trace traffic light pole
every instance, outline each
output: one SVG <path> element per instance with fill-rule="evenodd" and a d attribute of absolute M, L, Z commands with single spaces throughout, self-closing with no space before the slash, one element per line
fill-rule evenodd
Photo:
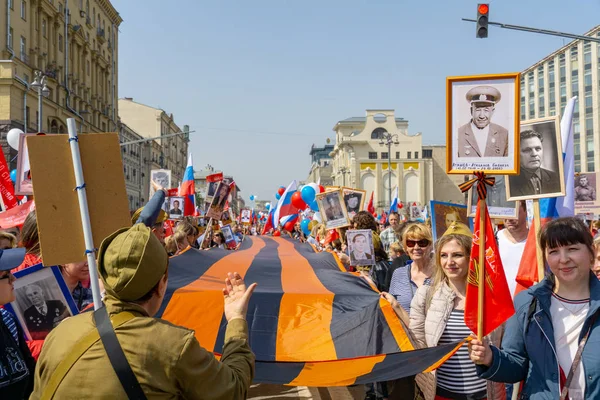
<path fill-rule="evenodd" d="M 542 34 L 555 36 L 564 37 L 572 39 L 579 39 L 585 41 L 589 41 L 593 42 L 600 43 L 600 38 L 573 34 L 556 31 L 534 28 L 523 26 L 507 24 L 495 22 L 487 22 L 488 25 L 498 26 L 502 28 L 508 29 Z M 477 23 L 477 20 L 473 19 L 462 18 L 463 21 L 469 22 L 473 22 Z"/>

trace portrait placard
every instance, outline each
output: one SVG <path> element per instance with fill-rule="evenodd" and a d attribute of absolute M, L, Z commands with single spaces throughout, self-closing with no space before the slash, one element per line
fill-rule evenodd
<path fill-rule="evenodd" d="M 336 190 L 326 191 L 316 195 L 316 199 L 323 221 L 326 225 L 326 229 L 332 229 L 344 227 L 350 224 L 348 215 L 344 201 L 341 188 Z"/>
<path fill-rule="evenodd" d="M 493 186 L 487 186 L 487 192 L 486 203 L 488 207 L 488 211 L 490 218 L 507 219 L 516 219 L 518 215 L 518 203 L 514 201 L 507 201 L 506 180 L 508 178 L 503 175 L 493 175 L 495 182 Z M 478 182 L 476 182 L 468 193 L 468 204 L 470 205 L 468 217 L 476 217 L 477 203 L 478 203 L 477 186 Z"/>
<path fill-rule="evenodd" d="M 17 279 L 14 283 L 14 288 L 17 299 L 4 307 L 15 315 L 26 336 L 27 340 L 43 340 L 53 328 L 66 318 L 80 313 L 68 289 L 58 266 L 44 267 L 38 264 L 14 273 Z"/>
<path fill-rule="evenodd" d="M 348 217 L 351 219 L 360 211 L 364 211 L 364 204 L 366 196 L 366 191 L 346 187 L 342 187 L 342 191 L 345 205 L 348 213 Z"/>
<path fill-rule="evenodd" d="M 509 73 L 507 74 L 447 77 L 447 160 L 446 173 L 451 174 L 467 174 L 482 170 L 487 174 L 519 174 L 519 155 L 517 151 L 520 114 L 520 82 L 519 73 Z"/>
<path fill-rule="evenodd" d="M 226 246 L 230 249 L 235 249 L 235 248 L 237 244 L 232 230 L 231 225 L 227 224 L 228 225 L 223 225 L 221 228 L 221 232 L 222 232 L 225 239 L 225 242 Z"/>
<path fill-rule="evenodd" d="M 373 242 L 372 230 L 368 229 L 360 229 L 358 230 L 348 230 L 346 233 L 346 237 L 350 261 L 350 266 L 361 266 L 376 265 Z"/>
<path fill-rule="evenodd" d="M 160 186 L 165 189 L 170 189 L 172 181 L 172 175 L 170 170 L 162 169 L 152 170 L 150 172 L 151 177 L 151 181 L 153 181 Z M 150 199 L 154 195 L 155 191 L 151 184 L 150 187 L 150 194 L 149 192 Z"/>
<path fill-rule="evenodd" d="M 247 226 L 251 224 L 251 210 L 247 209 L 242 209 L 241 211 L 241 215 L 240 219 L 243 225 Z"/>
<path fill-rule="evenodd" d="M 169 219 L 177 220 L 183 218 L 184 197 L 171 197 L 168 199 L 169 203 L 169 207 L 168 211 Z"/>
<path fill-rule="evenodd" d="M 29 136 L 36 136 L 36 134 L 21 134 L 19 137 L 19 151 L 17 157 L 17 178 L 15 182 L 15 194 L 20 195 L 25 195 L 29 196 L 33 195 L 33 185 L 31 177 L 29 155 L 26 138 Z"/>
<path fill-rule="evenodd" d="M 520 155 L 520 175 L 508 177 L 507 186 L 507 195 L 509 200 L 515 200 L 534 199 L 565 196 L 565 186 L 563 168 L 562 141 L 560 131 L 560 126 L 558 116 L 534 120 L 524 121 L 520 127 L 520 142 L 517 148 Z"/>
<path fill-rule="evenodd" d="M 467 209 L 466 205 L 435 201 L 433 199 L 430 204 L 432 227 L 432 233 L 434 241 L 437 241 L 446 231 L 453 222 L 457 221 L 469 226 L 469 220 L 467 216 Z"/>
<path fill-rule="evenodd" d="M 231 215 L 231 210 L 226 210 L 222 213 L 220 221 L 225 225 L 231 224 L 233 221 Z"/>
<path fill-rule="evenodd" d="M 600 202 L 597 195 L 598 191 L 598 176 L 596 172 L 587 172 L 585 173 L 580 173 L 576 174 L 574 184 L 575 210 L 576 214 L 599 214 L 600 206 Z"/>
<path fill-rule="evenodd" d="M 220 181 L 218 184 L 215 195 L 212 200 L 210 206 L 207 211 L 207 216 L 216 220 L 219 220 L 227 202 L 230 191 L 230 185 L 223 181 Z"/>

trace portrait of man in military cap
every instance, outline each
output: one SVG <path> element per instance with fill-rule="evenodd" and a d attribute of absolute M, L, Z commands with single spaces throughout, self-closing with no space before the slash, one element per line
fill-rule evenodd
<path fill-rule="evenodd" d="M 504 157 L 508 156 L 508 129 L 492 122 L 496 104 L 501 100 L 501 94 L 499 90 L 492 86 L 476 86 L 468 91 L 466 95 L 466 100 L 470 106 L 470 110 L 471 118 L 470 122 L 461 126 L 458 131 L 458 157 Z"/>
<path fill-rule="evenodd" d="M 521 125 L 519 150 L 520 156 L 520 174 L 515 176 L 509 176 L 507 189 L 509 200 L 520 200 L 564 196 L 564 182 L 562 148 L 558 117 L 550 117 Z"/>
<path fill-rule="evenodd" d="M 460 77 L 447 77 L 447 173 L 471 173 L 477 171 L 484 171 L 488 174 L 504 173 L 509 174 L 516 174 L 518 165 L 515 149 L 520 120 L 519 115 L 519 74 L 501 74 Z"/>
<path fill-rule="evenodd" d="M 367 192 L 348 188 L 343 188 L 344 203 L 345 203 L 349 218 L 353 218 L 357 213 L 363 209 L 364 199 Z"/>

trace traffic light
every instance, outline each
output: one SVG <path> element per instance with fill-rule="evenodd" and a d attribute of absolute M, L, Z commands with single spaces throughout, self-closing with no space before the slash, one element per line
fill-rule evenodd
<path fill-rule="evenodd" d="M 480 3 L 477 7 L 477 11 L 476 34 L 476 38 L 488 38 L 488 31 L 489 3 Z"/>

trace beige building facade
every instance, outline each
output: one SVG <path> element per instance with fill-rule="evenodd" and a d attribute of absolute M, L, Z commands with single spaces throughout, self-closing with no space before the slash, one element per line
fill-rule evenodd
<path fill-rule="evenodd" d="M 171 170 L 172 176 L 172 186 L 176 187 L 182 180 L 187 163 L 189 134 L 183 133 L 190 130 L 186 125 L 182 131 L 175 122 L 172 114 L 167 114 L 164 110 L 133 101 L 133 98 L 124 98 L 118 100 L 119 114 L 120 119 L 143 138 L 157 138 L 151 142 L 149 153 L 146 158 L 146 163 L 152 163 L 154 169 L 162 168 Z M 182 134 L 165 138 L 160 137 L 178 133 Z M 149 195 L 149 187 L 145 194 Z M 147 180 L 149 185 L 149 177 Z"/>
<path fill-rule="evenodd" d="M 46 77 L 49 94 L 42 102 L 42 128 L 43 132 L 66 133 L 66 118 L 75 118 L 80 132 L 117 132 L 118 66 L 118 28 L 123 20 L 108 0 L 8 0 L 2 3 L 0 14 L 0 24 L 3 28 L 0 37 L 0 130 L 3 148 L 7 157 L 12 158 L 6 145 L 6 133 L 13 127 L 28 132 L 37 132 L 38 111 L 38 94 L 28 86 L 34 81 L 35 71 L 41 71 Z"/>
<path fill-rule="evenodd" d="M 395 116 L 394 110 L 366 110 L 366 117 L 354 117 L 339 121 L 333 128 L 336 134 L 335 145 L 332 153 L 333 185 L 354 187 L 367 191 L 367 197 L 373 191 L 375 207 L 381 209 L 387 209 L 390 205 L 389 194 L 390 188 L 393 195 L 398 187 L 399 200 L 405 204 L 417 204 L 423 206 L 433 199 L 437 200 L 464 203 L 464 197 L 455 185 L 455 181 L 464 181 L 463 177 L 454 178 L 445 174 L 445 146 L 423 146 L 421 133 L 410 135 L 408 129 L 408 121 Z M 381 144 L 387 135 L 392 135 L 393 143 L 389 155 L 387 144 Z M 391 176 L 391 187 L 388 182 Z M 388 158 L 391 154 L 391 164 Z"/>
<path fill-rule="evenodd" d="M 574 96 L 578 96 L 574 111 L 573 120 L 575 172 L 589 172 L 600 171 L 600 155 L 596 154 L 600 151 L 600 43 L 583 41 L 578 39 L 569 43 L 528 68 L 521 73 L 521 92 L 520 96 L 521 120 L 527 120 L 559 115 L 561 117 L 568 100 Z M 586 36 L 600 38 L 600 25 L 587 32 Z"/>

